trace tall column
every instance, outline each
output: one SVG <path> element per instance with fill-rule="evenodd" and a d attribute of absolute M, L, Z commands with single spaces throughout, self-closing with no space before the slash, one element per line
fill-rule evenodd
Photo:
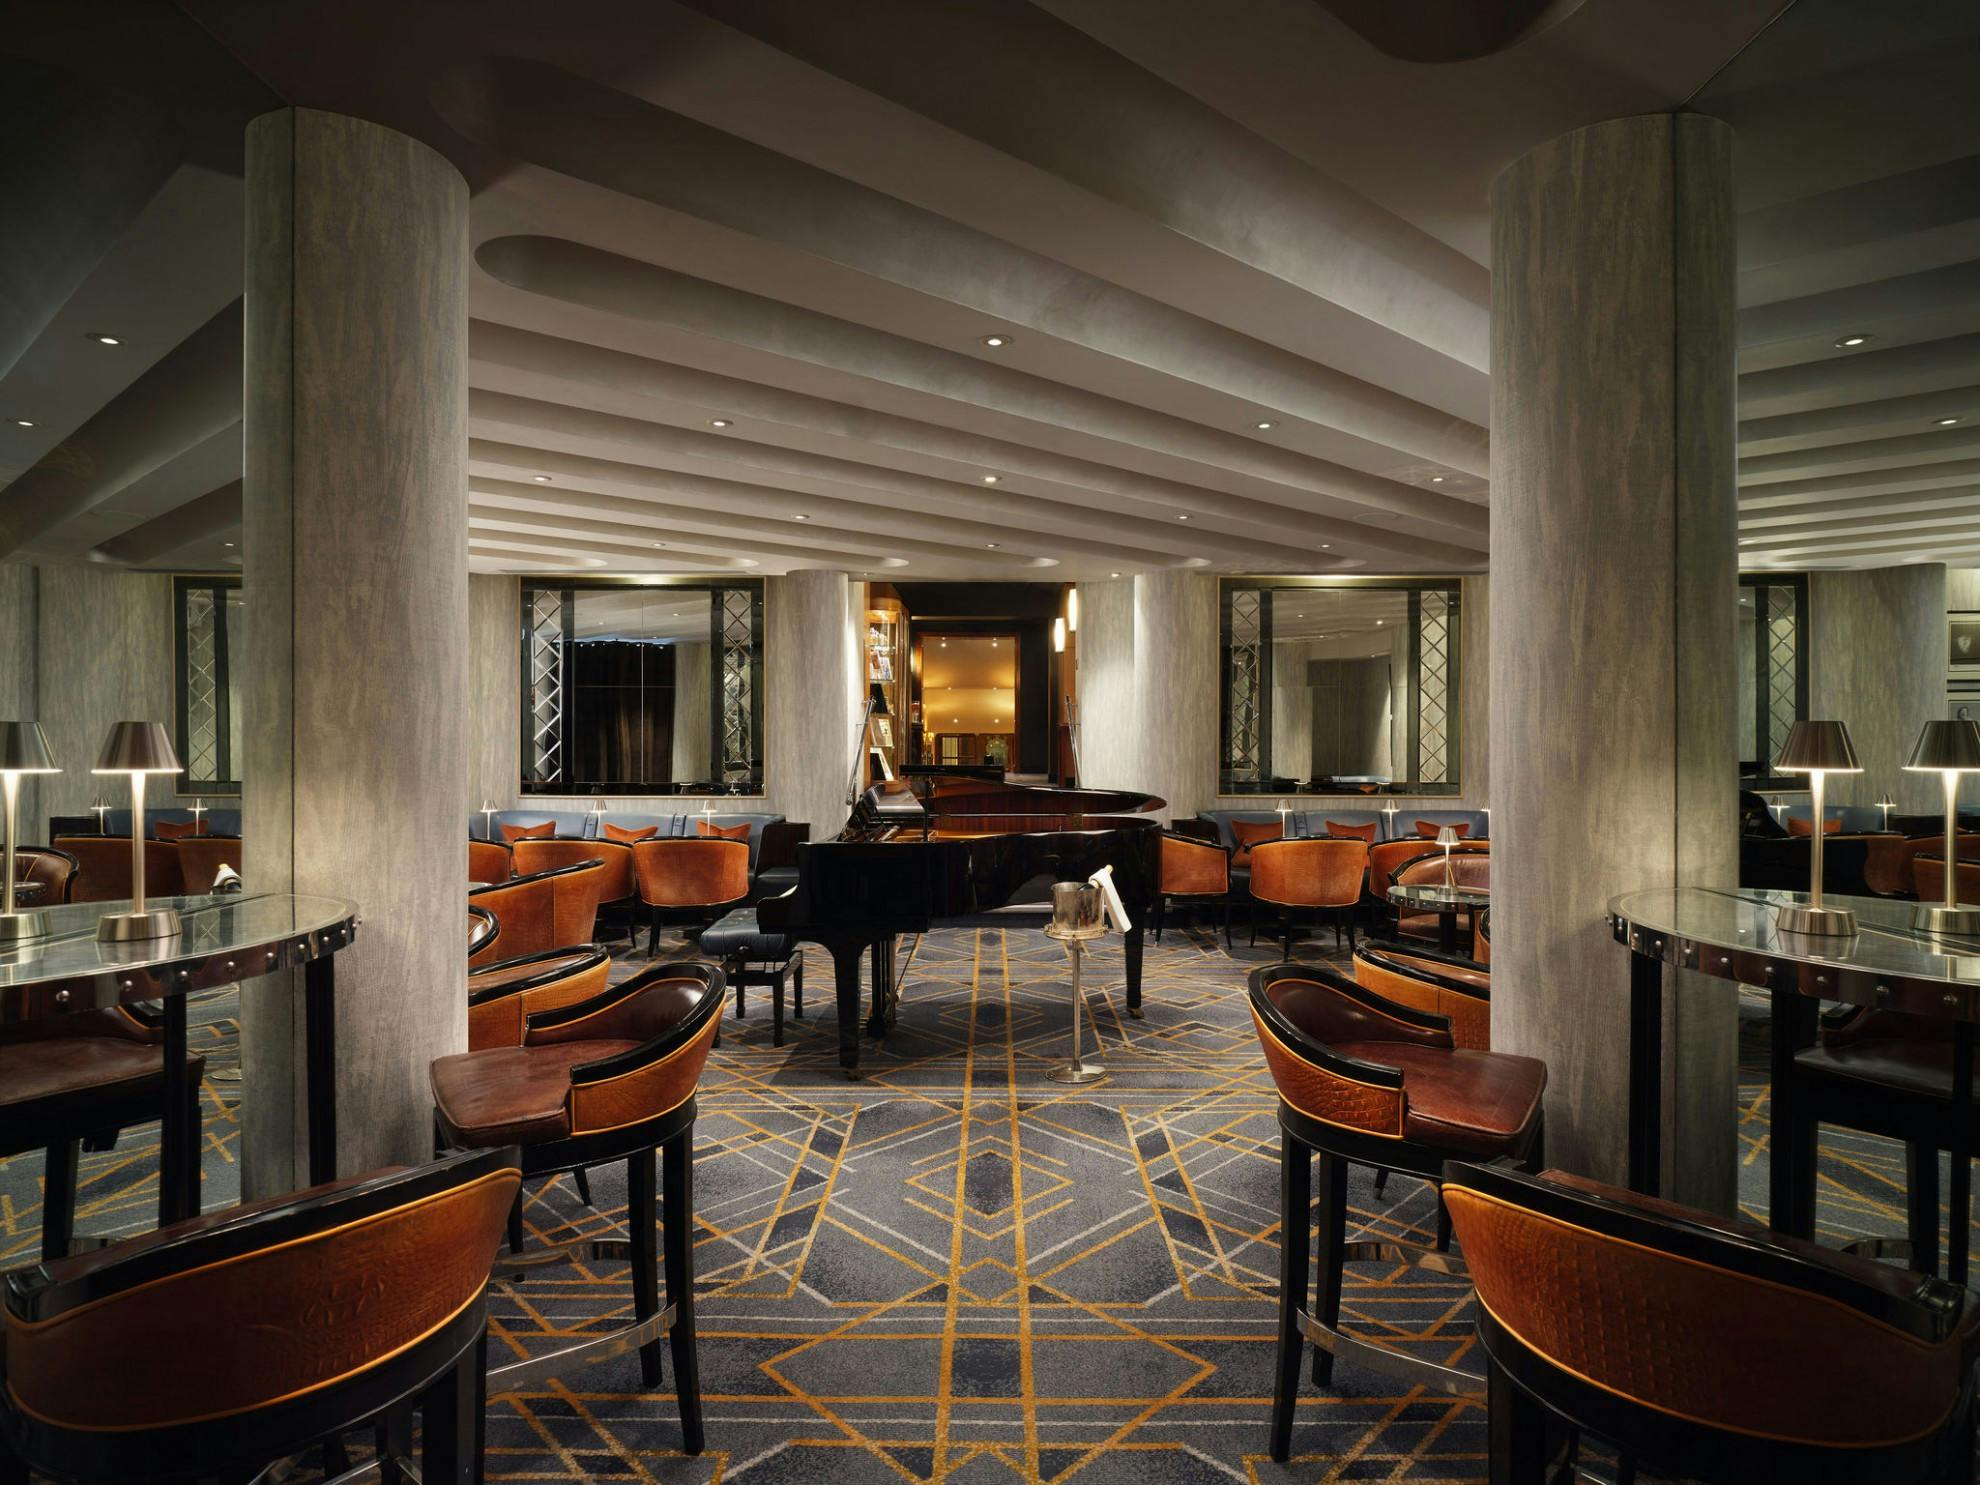
<path fill-rule="evenodd" d="M 1734 260 L 1730 129 L 1703 116 L 1650 115 L 1599 123 L 1543 145 L 1509 166 L 1493 186 L 1492 426 L 1493 504 L 1489 703 L 1494 845 L 1494 1047 L 1549 1063 L 1548 1155 L 1557 1165 L 1620 1181 L 1626 1157 L 1628 963 L 1603 921 L 1607 900 L 1628 890 L 1736 881 Z M 1722 987 L 1666 996 L 1665 1189 L 1681 1199 L 1729 1211 L 1734 1197 L 1736 1080 L 1734 997 Z"/>
<path fill-rule="evenodd" d="M 522 744 L 518 721 L 521 705 L 521 654 L 520 579 L 502 574 L 471 574 L 468 579 L 468 730 L 469 764 L 466 809 L 476 811 L 488 800 L 498 808 L 513 807 L 519 798 Z"/>
<path fill-rule="evenodd" d="M 1809 716 L 1842 720 L 1849 728 L 1864 772 L 1836 775 L 1827 781 L 1828 804 L 1868 806 L 1889 797 L 1905 812 L 1936 813 L 1943 809 L 1942 781 L 1936 774 L 1904 772 L 1903 766 L 1925 722 L 1944 715 L 1947 659 L 1947 568 L 1934 562 L 1858 571 L 1819 571 L 1809 574 Z"/>
<path fill-rule="evenodd" d="M 1133 595 L 1135 782 L 1126 786 L 1161 796 L 1169 804 L 1164 820 L 1190 817 L 1213 802 L 1217 783 L 1216 731 L 1218 726 L 1217 587 L 1215 579 L 1187 571 L 1163 570 L 1135 575 Z"/>
<path fill-rule="evenodd" d="M 853 762 L 854 732 L 861 716 L 861 652 L 855 633 L 852 586 L 845 572 L 801 569 L 768 581 L 766 588 L 768 747 L 766 786 L 774 808 L 792 820 L 810 823 L 812 840 L 830 840 L 847 822 L 845 793 Z"/>
<path fill-rule="evenodd" d="M 307 109 L 286 109 L 257 118 L 248 128 L 244 532 L 248 697 L 244 792 L 246 876 L 255 889 L 349 897 L 362 909 L 357 942 L 337 956 L 336 1059 L 341 1173 L 427 1157 L 431 1149 L 430 1060 L 465 1047 L 464 804 L 468 789 L 466 482 L 467 187 L 457 172 L 429 147 L 371 123 Z M 244 1190 L 254 1196 L 305 1180 L 299 998 L 263 984 L 243 992 Z"/>
<path fill-rule="evenodd" d="M 25 563 L 0 562 L 0 634 L 11 636 L 10 642 L 0 645 L 0 720 L 39 720 L 38 647 L 38 570 Z M 23 775 L 17 814 L 23 843 L 47 841 L 38 775 Z M 78 765 L 58 753 L 55 760 L 65 768 Z"/>
<path fill-rule="evenodd" d="M 1076 656 L 1079 733 L 1080 783 L 1089 788 L 1138 789 L 1135 703 L 1133 589 L 1131 580 L 1111 580 L 1079 583 L 1080 627 Z"/>

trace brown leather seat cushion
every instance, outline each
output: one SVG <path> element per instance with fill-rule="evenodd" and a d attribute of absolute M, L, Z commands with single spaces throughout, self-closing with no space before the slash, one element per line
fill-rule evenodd
<path fill-rule="evenodd" d="M 163 1087 L 162 1051 L 155 1045 L 114 1037 L 75 1036 L 0 1043 L 0 1109 L 54 1097 L 97 1091 L 135 1091 L 147 1081 Z M 204 1074 L 204 1058 L 188 1056 L 189 1075 L 196 1079 Z"/>
<path fill-rule="evenodd" d="M 1490 1158 L 1513 1152 L 1538 1115 L 1546 1082 L 1546 1066 L 1541 1060 L 1507 1054 L 1442 1048 L 1392 1041 L 1335 1043 L 1333 1050 L 1345 1056 L 1400 1069 L 1404 1073 L 1407 1104 L 1404 1137 L 1439 1148 Z"/>
<path fill-rule="evenodd" d="M 638 1049 L 638 1040 L 576 1040 L 535 1046 L 507 1047 L 444 1057 L 433 1062 L 430 1076 L 437 1112 L 451 1139 L 467 1147 L 488 1147 L 511 1143 L 525 1144 L 563 1138 L 571 1132 L 566 1104 L 572 1067 Z"/>

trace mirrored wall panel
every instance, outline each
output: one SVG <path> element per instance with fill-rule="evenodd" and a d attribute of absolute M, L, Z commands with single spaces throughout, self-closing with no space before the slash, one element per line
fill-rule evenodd
<path fill-rule="evenodd" d="M 238 671 L 245 658 L 241 585 L 238 577 L 181 576 L 174 580 L 175 668 L 175 745 L 185 770 L 175 786 L 180 794 L 239 795 L 243 749 Z"/>
<path fill-rule="evenodd" d="M 1741 784 L 1747 788 L 1806 788 L 1806 778 L 1776 775 L 1774 763 L 1794 722 L 1808 715 L 1807 579 L 1804 574 L 1750 573 L 1741 575 L 1737 613 L 1737 670 L 1739 685 L 1739 750 Z"/>
<path fill-rule="evenodd" d="M 1228 794 L 1453 793 L 1459 788 L 1460 580 L 1245 579 L 1222 580 L 1220 792 Z"/>
<path fill-rule="evenodd" d="M 762 794 L 764 747 L 763 588 L 759 579 L 713 585 L 522 585 L 522 789 L 525 794 L 567 795 Z"/>

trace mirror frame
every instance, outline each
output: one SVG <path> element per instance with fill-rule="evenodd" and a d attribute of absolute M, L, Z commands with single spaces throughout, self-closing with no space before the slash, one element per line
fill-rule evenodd
<path fill-rule="evenodd" d="M 173 741 L 186 770 L 171 780 L 172 791 L 180 796 L 239 797 L 242 792 L 242 759 L 233 757 L 233 736 L 240 722 L 231 716 L 232 698 L 239 690 L 229 685 L 235 664 L 246 659 L 231 654 L 224 618 L 213 626 L 213 664 L 217 689 L 215 760 L 221 776 L 209 780 L 194 776 L 191 717 L 190 599 L 195 592 L 206 591 L 219 595 L 243 590 L 241 574 L 216 574 L 174 574 L 173 579 Z M 224 616 L 225 598 L 218 597 L 213 612 Z M 250 620 L 244 606 L 241 615 L 243 626 Z"/>
<path fill-rule="evenodd" d="M 1738 588 L 1756 590 L 1754 695 L 1756 739 L 1765 739 L 1764 757 L 1738 760 L 1738 788 L 1751 792 L 1806 791 L 1809 785 L 1805 775 L 1785 775 L 1774 772 L 1773 761 L 1784 738 L 1776 738 L 1771 724 L 1770 689 L 1758 683 L 1769 671 L 1768 642 L 1762 591 L 1783 586 L 1796 592 L 1794 623 L 1795 670 L 1793 681 L 1794 721 L 1809 717 L 1810 637 L 1809 609 L 1810 587 L 1806 572 L 1742 571 L 1738 574 Z"/>

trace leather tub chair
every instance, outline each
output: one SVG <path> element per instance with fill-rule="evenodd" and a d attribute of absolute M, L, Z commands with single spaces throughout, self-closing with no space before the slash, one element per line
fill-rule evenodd
<path fill-rule="evenodd" d="M 1625 1476 L 1641 1470 L 1711 1485 L 1790 1480 L 1799 1485 L 1893 1485 L 1974 1479 L 1973 1363 L 1980 1322 L 1973 1298 L 1954 1286 L 1788 1238 L 1758 1227 L 1555 1172 L 1536 1177 L 1499 1167 L 1453 1163 L 1446 1172 L 1446 1197 L 1475 1284 L 1487 1371 L 1491 1480 L 1497 1485 L 1543 1485 L 1578 1438 L 1594 1437 L 1621 1452 Z"/>
<path fill-rule="evenodd" d="M 77 872 L 71 886 L 71 902 L 91 902 L 129 900 L 132 896 L 131 867 L 131 840 L 127 837 L 66 836 L 54 840 L 54 847 L 71 855 L 77 862 Z M 144 842 L 145 888 L 147 898 L 178 895 L 183 891 L 179 860 L 179 846 L 174 842 L 148 841 Z"/>
<path fill-rule="evenodd" d="M 604 867 L 589 857 L 585 862 L 541 871 L 469 890 L 469 904 L 489 908 L 501 924 L 503 955 L 511 958 L 547 950 L 592 942 Z M 492 945 L 470 959 L 471 968 L 492 955 Z"/>
<path fill-rule="evenodd" d="M 93 1009 L 14 1025 L 0 1031 L 0 1159 L 38 1149 L 45 1151 L 41 1252 L 44 1261 L 67 1255 L 73 1241 L 80 1149 L 109 1150 L 125 1128 L 162 1119 L 164 1090 L 163 1035 L 155 1013 L 141 1006 Z M 186 1064 L 195 1129 L 204 1059 L 189 1053 Z M 198 1143 L 192 1143 L 191 1189 L 198 1189 Z"/>
<path fill-rule="evenodd" d="M 1317 838 L 1266 841 L 1252 847 L 1249 889 L 1253 902 L 1276 909 L 1286 956 L 1290 958 L 1293 918 L 1298 911 L 1334 911 L 1345 920 L 1351 947 L 1355 936 L 1353 910 L 1361 899 L 1366 878 L 1368 847 L 1358 839 Z M 1256 917 L 1254 911 L 1252 941 L 1256 940 Z"/>
<path fill-rule="evenodd" d="M 1491 919 L 1490 908 L 1479 912 L 1475 926 L 1474 934 L 1473 957 L 1476 963 L 1489 969 L 1491 961 Z"/>
<path fill-rule="evenodd" d="M 650 928 L 648 958 L 656 954 L 664 917 L 706 927 L 747 901 L 750 889 L 749 845 L 745 840 L 713 836 L 645 841 L 633 846 L 634 869 L 641 903 L 647 908 Z"/>
<path fill-rule="evenodd" d="M 344 1432 L 371 1428 L 395 1460 L 406 1453 L 415 1409 L 423 1421 L 421 1476 L 430 1485 L 463 1485 L 480 1478 L 486 1341 L 485 1289 L 519 1176 L 514 1150 L 495 1149 L 327 1185 L 184 1222 L 115 1246 L 7 1275 L 4 1387 L 0 1387 L 0 1483 L 24 1485 L 30 1470 L 55 1480 L 133 1485 L 203 1485 L 266 1478 L 271 1465 L 323 1442 L 341 1454 Z"/>
<path fill-rule="evenodd" d="M 44 907 L 68 903 L 79 867 L 78 859 L 67 851 L 51 847 L 19 846 L 16 850 L 16 882 L 22 884 L 39 884 L 42 894 L 30 905 Z"/>
<path fill-rule="evenodd" d="M 202 835 L 182 838 L 176 846 L 184 892 L 195 896 L 214 892 L 222 866 L 228 867 L 238 874 L 242 871 L 243 843 L 240 838 Z"/>
<path fill-rule="evenodd" d="M 512 849 L 516 875 L 533 875 L 556 868 L 595 863 L 601 868 L 595 885 L 596 899 L 592 922 L 581 936 L 561 938 L 562 943 L 590 942 L 596 933 L 596 913 L 607 905 L 629 904 L 636 896 L 631 847 L 619 842 L 555 838 L 519 840 Z M 565 926 L 574 931 L 578 925 L 569 921 Z M 628 933 L 632 931 L 629 918 Z"/>
<path fill-rule="evenodd" d="M 1455 1046 L 1471 1050 L 1490 1050 L 1490 974 L 1487 967 L 1468 957 L 1444 953 L 1428 946 L 1376 940 L 1362 943 L 1353 954 L 1354 978 L 1359 985 L 1399 1004 L 1448 1018 Z"/>
<path fill-rule="evenodd" d="M 1920 902 L 1929 904 L 1943 902 L 1946 862 L 1943 853 L 1921 853 L 1912 858 L 1913 888 Z M 1957 875 L 1955 885 L 1957 901 L 1964 904 L 1980 904 L 1980 861 L 1964 856 L 1956 865 Z"/>
<path fill-rule="evenodd" d="M 1937 831 L 1931 834 L 1904 838 L 1889 869 L 1899 880 L 1898 895 L 1914 894 L 1916 888 L 1915 861 L 1919 855 L 1929 855 L 1943 861 L 1946 855 L 1944 833 Z M 1980 835 L 1962 831 L 1956 836 L 1957 854 L 1962 861 L 1980 861 Z"/>
<path fill-rule="evenodd" d="M 1347 1241 L 1347 1174 L 1350 1163 L 1399 1170 L 1435 1184 L 1449 1159 L 1540 1159 L 1545 1065 L 1534 1059 L 1456 1047 L 1449 1020 L 1392 1002 L 1325 967 L 1287 964 L 1258 969 L 1249 979 L 1249 1006 L 1277 1092 L 1282 1142 L 1278 1352 L 1269 1446 L 1274 1461 L 1288 1460 L 1300 1368 L 1307 1339 L 1314 1341 L 1313 1381 L 1328 1386 L 1337 1357 L 1346 1357 L 1409 1383 L 1457 1393 L 1474 1390 L 1476 1379 L 1338 1329 L 1344 1264 L 1361 1260 L 1462 1273 L 1460 1259 L 1395 1241 Z M 1312 1311 L 1306 1309 L 1317 1219 L 1320 1293 Z M 1317 1217 L 1311 1207 L 1312 1158 L 1319 1155 L 1320 1192 Z"/>
<path fill-rule="evenodd" d="M 1490 885 L 1490 854 L 1482 851 L 1452 851 L 1449 860 L 1449 880 L 1455 886 L 1488 890 Z M 1446 880 L 1445 858 L 1441 847 L 1400 864 L 1393 876 L 1393 885 L 1443 885 Z M 1398 909 L 1396 913 L 1396 931 L 1399 937 L 1437 940 L 1440 930 L 1439 914 Z"/>
<path fill-rule="evenodd" d="M 485 949 L 489 949 L 496 941 L 500 932 L 500 924 L 493 912 L 486 908 L 470 905 L 467 910 L 467 945 L 470 962 Z"/>
<path fill-rule="evenodd" d="M 611 960 L 606 951 L 587 945 L 545 951 L 486 963 L 470 970 L 468 982 L 468 1039 L 470 1051 L 520 1045 L 527 1015 L 591 999 L 606 988 Z"/>
<path fill-rule="evenodd" d="M 1388 891 L 1393 882 L 1394 872 L 1403 864 L 1426 854 L 1434 854 L 1441 860 L 1442 848 L 1413 836 L 1381 842 L 1370 848 L 1368 895 L 1377 902 L 1386 904 Z M 1481 840 L 1459 840 L 1452 853 L 1490 851 L 1490 841 Z"/>
<path fill-rule="evenodd" d="M 516 874 L 512 849 L 504 843 L 470 839 L 468 843 L 468 879 L 471 884 L 498 884 L 506 881 Z"/>
<path fill-rule="evenodd" d="M 1221 845 L 1166 831 L 1162 835 L 1159 889 L 1154 908 L 1154 939 L 1159 944 L 1171 903 L 1221 907 L 1223 932 L 1227 949 L 1231 948 L 1231 884 L 1230 853 Z"/>
<path fill-rule="evenodd" d="M 720 968 L 706 963 L 662 963 L 584 1002 L 526 1015 L 521 1044 L 440 1058 L 431 1067 L 438 1130 L 450 1144 L 471 1148 L 518 1145 L 525 1179 L 578 1170 L 615 1159 L 627 1160 L 629 1241 L 588 1240 L 514 1255 L 501 1272 L 514 1276 L 580 1256 L 631 1261 L 633 1324 L 494 1370 L 488 1380 L 495 1391 L 527 1390 L 583 1365 L 638 1347 L 644 1384 L 651 1389 L 661 1381 L 661 1337 L 670 1341 L 686 1452 L 698 1455 L 704 1446 L 693 1313 L 692 1140 L 698 1082 L 723 1012 L 724 982 Z M 662 1162 L 666 1306 L 660 1304 L 655 1232 L 655 1151 Z"/>

